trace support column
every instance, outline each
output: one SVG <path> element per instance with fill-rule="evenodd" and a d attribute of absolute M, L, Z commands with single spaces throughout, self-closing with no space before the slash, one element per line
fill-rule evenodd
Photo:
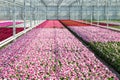
<path fill-rule="evenodd" d="M 97 9 L 98 7 L 97 14 L 97 25 L 99 25 L 99 0 L 97 0 Z"/>
<path fill-rule="evenodd" d="M 70 12 L 70 6 L 68 7 L 69 9 L 69 21 L 71 19 Z"/>
<path fill-rule="evenodd" d="M 46 21 L 47 19 L 47 6 L 45 7 L 46 9 Z"/>
<path fill-rule="evenodd" d="M 91 10 L 92 8 L 91 13 L 91 24 L 92 26 L 93 18 L 93 13 L 92 4 L 92 0 L 91 2 Z"/>
<path fill-rule="evenodd" d="M 57 5 L 57 19 L 59 19 L 58 15 L 59 17 L 59 9 Z"/>
<path fill-rule="evenodd" d="M 107 22 L 107 27 L 109 27 L 109 22 L 108 24 L 109 20 L 109 8 L 108 1 L 106 1 L 106 8 L 107 6 L 106 10 L 107 14 L 106 12 Z"/>
<path fill-rule="evenodd" d="M 32 25 L 32 0 L 30 0 L 30 27 L 34 27 Z"/>
<path fill-rule="evenodd" d="M 83 20 L 83 16 L 82 18 L 83 12 L 83 8 L 82 3 L 83 5 L 83 0 L 81 2 L 81 20 Z"/>
<path fill-rule="evenodd" d="M 14 38 L 16 34 L 16 11 L 15 0 L 13 0 L 13 34 Z"/>
<path fill-rule="evenodd" d="M 26 30 L 26 0 L 24 0 L 24 30 Z"/>

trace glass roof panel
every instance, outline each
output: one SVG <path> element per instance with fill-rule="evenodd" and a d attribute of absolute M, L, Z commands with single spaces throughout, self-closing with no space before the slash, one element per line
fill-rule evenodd
<path fill-rule="evenodd" d="M 30 6 L 30 1 L 32 2 L 32 5 L 37 6 L 61 6 L 59 7 L 66 6 L 70 6 L 74 4 L 74 6 L 82 6 L 80 5 L 84 6 L 93 5 L 97 5 L 98 1 L 99 1 L 99 5 L 105 5 L 107 1 L 109 4 L 112 3 L 111 5 L 120 5 L 120 0 L 29 0 L 25 0 L 27 6 Z M 4 6 L 2 5 L 6 6 L 3 4 L 7 4 L 5 5 L 10 6 L 12 5 L 7 5 L 8 4 L 13 4 L 13 1 L 15 1 L 16 5 L 20 5 L 23 6 L 24 4 L 24 0 L 0 0 L 0 6 Z"/>

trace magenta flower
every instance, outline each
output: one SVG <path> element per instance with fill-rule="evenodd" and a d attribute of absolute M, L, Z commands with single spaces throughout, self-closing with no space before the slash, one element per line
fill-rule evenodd
<path fill-rule="evenodd" d="M 98 59 L 96 57 L 92 52 L 77 39 L 66 29 L 65 28 L 61 29 L 57 28 L 35 28 L 21 37 L 4 49 L 3 48 L 0 52 L 0 78 L 14 80 L 22 79 L 23 80 L 27 79 L 30 80 L 35 79 L 35 80 L 39 79 L 44 80 L 51 80 L 49 79 L 55 80 L 64 79 L 68 80 L 71 79 L 75 80 L 76 79 L 80 80 L 85 79 L 89 79 L 93 80 L 98 79 L 102 80 L 110 78 L 112 78 L 116 80 L 119 80 L 115 73 L 108 69 L 106 65 L 105 65 Z M 5 61 L 6 63 L 6 64 L 4 63 Z"/>

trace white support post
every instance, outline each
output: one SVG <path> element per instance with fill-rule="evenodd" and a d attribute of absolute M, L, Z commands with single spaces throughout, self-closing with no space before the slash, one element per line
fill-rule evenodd
<path fill-rule="evenodd" d="M 36 13 L 35 17 L 36 21 L 35 20 L 37 26 L 38 13 L 37 10 L 38 4 L 38 2 L 36 8 L 35 6 L 36 10 L 35 13 L 36 11 L 35 15 Z"/>
<path fill-rule="evenodd" d="M 26 0 L 24 0 L 24 30 L 26 30 Z"/>
<path fill-rule="evenodd" d="M 69 20 L 71 19 L 70 14 L 70 9 L 71 5 L 68 7 L 69 11 L 69 16 L 68 14 Z"/>
<path fill-rule="evenodd" d="M 59 16 L 58 18 L 59 14 L 59 6 L 57 4 L 57 19 L 59 19 Z"/>
<path fill-rule="evenodd" d="M 46 21 L 47 19 L 47 6 L 45 6 L 46 12 L 45 10 L 46 14 Z"/>
<path fill-rule="evenodd" d="M 86 24 L 87 22 L 87 13 L 88 15 L 87 9 L 88 5 L 86 5 Z"/>
<path fill-rule="evenodd" d="M 97 9 L 98 7 L 97 12 L 97 25 L 99 25 L 99 0 L 97 0 Z"/>
<path fill-rule="evenodd" d="M 37 24 L 39 24 L 39 8 L 37 6 Z M 39 2 L 39 1 L 38 0 L 38 2 Z M 38 4 L 39 6 L 39 3 Z"/>
<path fill-rule="evenodd" d="M 13 0 L 13 34 L 14 38 L 16 34 L 16 11 L 15 0 Z"/>
<path fill-rule="evenodd" d="M 88 5 L 84 6 L 86 7 L 85 13 L 86 11 L 86 17 L 85 22 L 86 24 L 88 19 L 87 18 L 87 13 L 88 15 L 87 9 Z M 84 3 L 86 3 L 85 1 Z"/>
<path fill-rule="evenodd" d="M 33 10 L 32 13 L 33 17 L 33 21 L 32 21 L 34 25 L 33 26 L 35 25 L 35 13 L 34 15 L 35 11 L 35 8 L 31 9 Z"/>
<path fill-rule="evenodd" d="M 106 15 L 107 17 L 107 27 L 109 27 L 109 8 L 108 1 L 106 1 L 107 11 Z"/>
<path fill-rule="evenodd" d="M 81 20 L 83 20 L 83 0 L 81 0 Z"/>
<path fill-rule="evenodd" d="M 32 16 L 33 14 L 33 21 L 35 26 L 35 9 L 36 11 L 35 5 L 33 5 L 33 7 L 34 7 L 32 13 L 33 11 Z M 33 0 L 33 4 L 34 4 L 35 4 L 35 0 Z"/>
<path fill-rule="evenodd" d="M 92 16 L 93 20 L 95 20 L 95 5 L 92 6 L 93 11 Z"/>
<path fill-rule="evenodd" d="M 86 15 L 85 15 L 83 20 L 87 21 L 86 20 Z M 82 6 L 86 7 L 84 4 L 84 0 L 83 1 L 83 5 Z M 82 14 L 86 13 L 86 10 L 82 11 L 85 13 Z"/>
<path fill-rule="evenodd" d="M 111 10 L 112 5 L 111 0 L 110 1 L 110 5 L 109 9 Z M 111 16 L 109 14 L 109 21 L 111 21 Z"/>
<path fill-rule="evenodd" d="M 80 2 L 81 1 L 77 0 L 78 6 L 78 20 L 80 20 L 80 14 L 79 16 L 80 13 L 80 9 L 79 11 L 80 7 Z"/>
<path fill-rule="evenodd" d="M 119 12 L 117 11 L 119 8 L 120 6 L 119 4 L 120 4 L 120 0 L 116 0 L 116 9 L 115 10 L 116 10 L 116 14 Z M 119 18 L 117 18 L 117 20 L 119 19 L 120 20 L 120 15 L 116 15 L 116 17 L 119 17 Z M 120 21 L 119 22 L 120 22 Z"/>
<path fill-rule="evenodd" d="M 40 22 L 40 18 L 41 20 L 40 15 L 40 9 L 38 7 L 38 25 Z M 40 5 L 40 1 L 38 4 Z M 41 15 L 41 17 L 42 17 L 42 16 Z"/>
<path fill-rule="evenodd" d="M 34 27 L 32 25 L 32 0 L 30 0 L 30 27 Z"/>
<path fill-rule="evenodd" d="M 39 24 L 39 16 L 38 13 L 39 15 L 38 8 L 37 6 L 37 24 Z"/>
<path fill-rule="evenodd" d="M 93 21 L 93 16 L 92 15 L 93 11 L 92 9 L 90 15 L 91 13 L 91 26 Z M 92 0 L 91 2 L 91 10 L 92 8 Z"/>
<path fill-rule="evenodd" d="M 69 21 L 71 19 L 70 14 L 70 6 L 68 7 L 69 9 Z"/>

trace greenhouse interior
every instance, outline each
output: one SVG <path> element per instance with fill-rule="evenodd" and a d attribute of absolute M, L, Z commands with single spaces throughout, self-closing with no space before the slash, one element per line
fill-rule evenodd
<path fill-rule="evenodd" d="M 0 80 L 120 80 L 120 0 L 0 0 Z"/>

